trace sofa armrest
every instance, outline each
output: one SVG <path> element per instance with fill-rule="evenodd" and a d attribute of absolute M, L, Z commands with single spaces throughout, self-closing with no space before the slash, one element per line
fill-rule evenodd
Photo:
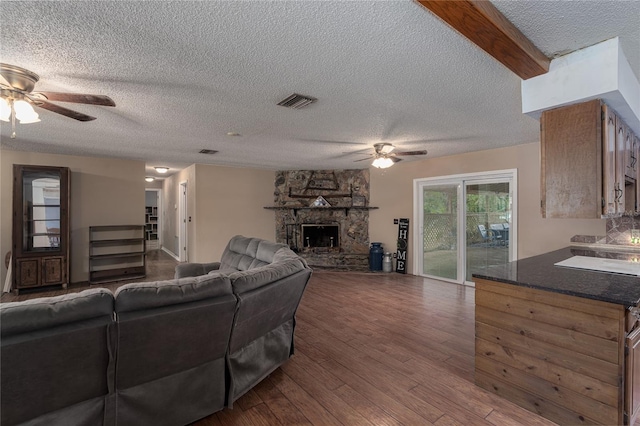
<path fill-rule="evenodd" d="M 178 264 L 175 269 L 175 274 L 174 278 L 194 277 L 197 276 L 204 275 L 214 270 L 218 270 L 220 267 L 220 262 L 213 262 L 211 263 L 188 263 Z"/>

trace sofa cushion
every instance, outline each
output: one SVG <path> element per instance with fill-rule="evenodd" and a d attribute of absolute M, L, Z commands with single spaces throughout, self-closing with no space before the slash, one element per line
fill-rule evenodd
<path fill-rule="evenodd" d="M 90 289 L 81 292 L 0 305 L 0 323 L 3 331 L 0 340 L 0 356 L 2 363 L 0 378 L 0 425 L 41 425 L 60 426 L 72 424 L 83 425 L 114 424 L 106 422 L 108 418 L 113 420 L 113 412 L 107 404 L 109 392 L 114 388 L 113 369 L 115 365 L 115 343 L 116 329 L 113 322 L 114 295 L 107 289 Z"/>
<path fill-rule="evenodd" d="M 220 266 L 220 262 L 212 262 L 210 263 L 182 263 L 177 265 L 175 269 L 175 273 L 174 277 L 175 279 L 187 277 L 193 277 L 206 274 L 211 271 L 215 271 L 219 270 Z"/>
<path fill-rule="evenodd" d="M 256 238 L 251 238 L 237 235 L 230 240 L 222 255 L 220 270 L 235 270 L 242 271 L 263 266 L 272 262 L 275 254 L 280 248 L 288 248 L 286 244 L 275 243 Z"/>
<path fill-rule="evenodd" d="M 229 275 L 232 285 L 234 294 L 239 294 L 247 292 L 289 276 L 306 268 L 305 266 L 299 259 L 293 258 L 288 258 L 246 271 L 239 271 Z"/>
<path fill-rule="evenodd" d="M 156 308 L 164 306 L 190 302 L 232 294 L 232 290 L 229 278 L 224 275 L 213 274 L 194 277 L 189 277 L 171 280 L 152 282 L 127 284 L 117 289 L 116 294 L 115 309 L 117 313 Z"/>
<path fill-rule="evenodd" d="M 79 321 L 102 317 L 113 317 L 114 296 L 108 289 L 98 288 L 60 296 L 41 298 L 20 302 L 12 302 L 0 304 L 0 328 L 2 337 L 33 331 L 37 331 Z"/>

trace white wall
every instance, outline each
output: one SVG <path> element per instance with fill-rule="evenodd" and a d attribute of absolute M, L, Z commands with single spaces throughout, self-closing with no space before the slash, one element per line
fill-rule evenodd
<path fill-rule="evenodd" d="M 188 248 L 189 262 L 210 262 L 219 260 L 226 245 L 231 237 L 238 234 L 275 241 L 275 217 L 273 211 L 264 209 L 265 206 L 273 205 L 273 197 L 275 172 L 264 170 L 195 164 L 165 180 L 163 191 L 164 203 L 163 242 L 164 248 L 179 256 L 178 238 L 179 222 L 179 184 L 183 181 L 188 181 L 188 215 L 192 220 L 187 223 L 188 233 Z"/>
<path fill-rule="evenodd" d="M 264 209 L 265 206 L 272 206 L 274 202 L 274 188 L 275 172 L 266 170 L 226 167 L 197 164 L 196 169 L 197 188 L 196 199 L 196 217 L 197 239 L 193 260 L 197 262 L 209 262 L 219 260 L 226 245 L 231 237 L 238 234 L 275 241 L 275 215 L 273 211 Z"/>

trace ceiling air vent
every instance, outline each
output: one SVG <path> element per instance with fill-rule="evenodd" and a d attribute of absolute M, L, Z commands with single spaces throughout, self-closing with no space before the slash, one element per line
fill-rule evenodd
<path fill-rule="evenodd" d="M 279 102 L 277 105 L 296 109 L 300 109 L 308 105 L 317 101 L 317 98 L 315 98 L 308 96 L 297 94 L 294 93 L 285 99 Z"/>
<path fill-rule="evenodd" d="M 204 154 L 215 154 L 219 152 L 220 151 L 208 149 L 203 149 L 199 151 L 199 153 Z"/>

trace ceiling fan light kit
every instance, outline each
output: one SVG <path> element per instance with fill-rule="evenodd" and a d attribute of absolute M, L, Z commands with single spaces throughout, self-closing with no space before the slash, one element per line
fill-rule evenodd
<path fill-rule="evenodd" d="M 96 118 L 55 104 L 48 101 L 56 101 L 105 106 L 115 106 L 113 100 L 106 96 L 68 93 L 46 92 L 33 92 L 35 85 L 39 80 L 39 75 L 20 67 L 8 64 L 0 63 L 0 120 L 5 121 L 11 121 L 12 125 L 11 138 L 15 138 L 15 122 L 16 118 L 21 124 L 40 122 L 39 115 L 32 106 L 36 106 L 80 121 L 90 121 Z"/>
<path fill-rule="evenodd" d="M 21 124 L 26 124 L 38 122 L 40 121 L 39 116 L 28 102 L 23 100 L 14 100 L 13 103 L 13 108 L 15 112 L 15 117 L 19 120 Z"/>
<path fill-rule="evenodd" d="M 394 162 L 391 158 L 385 157 L 378 157 L 372 162 L 372 166 L 383 169 L 386 168 L 391 167 L 394 163 Z"/>
<path fill-rule="evenodd" d="M 406 156 L 427 155 L 427 150 L 422 150 L 416 151 L 394 152 L 395 146 L 387 142 L 373 144 L 375 153 L 371 155 L 375 157 L 371 165 L 377 168 L 389 168 L 394 164 L 403 160 L 397 156 Z M 367 158 L 355 161 L 363 161 L 369 159 Z"/>

